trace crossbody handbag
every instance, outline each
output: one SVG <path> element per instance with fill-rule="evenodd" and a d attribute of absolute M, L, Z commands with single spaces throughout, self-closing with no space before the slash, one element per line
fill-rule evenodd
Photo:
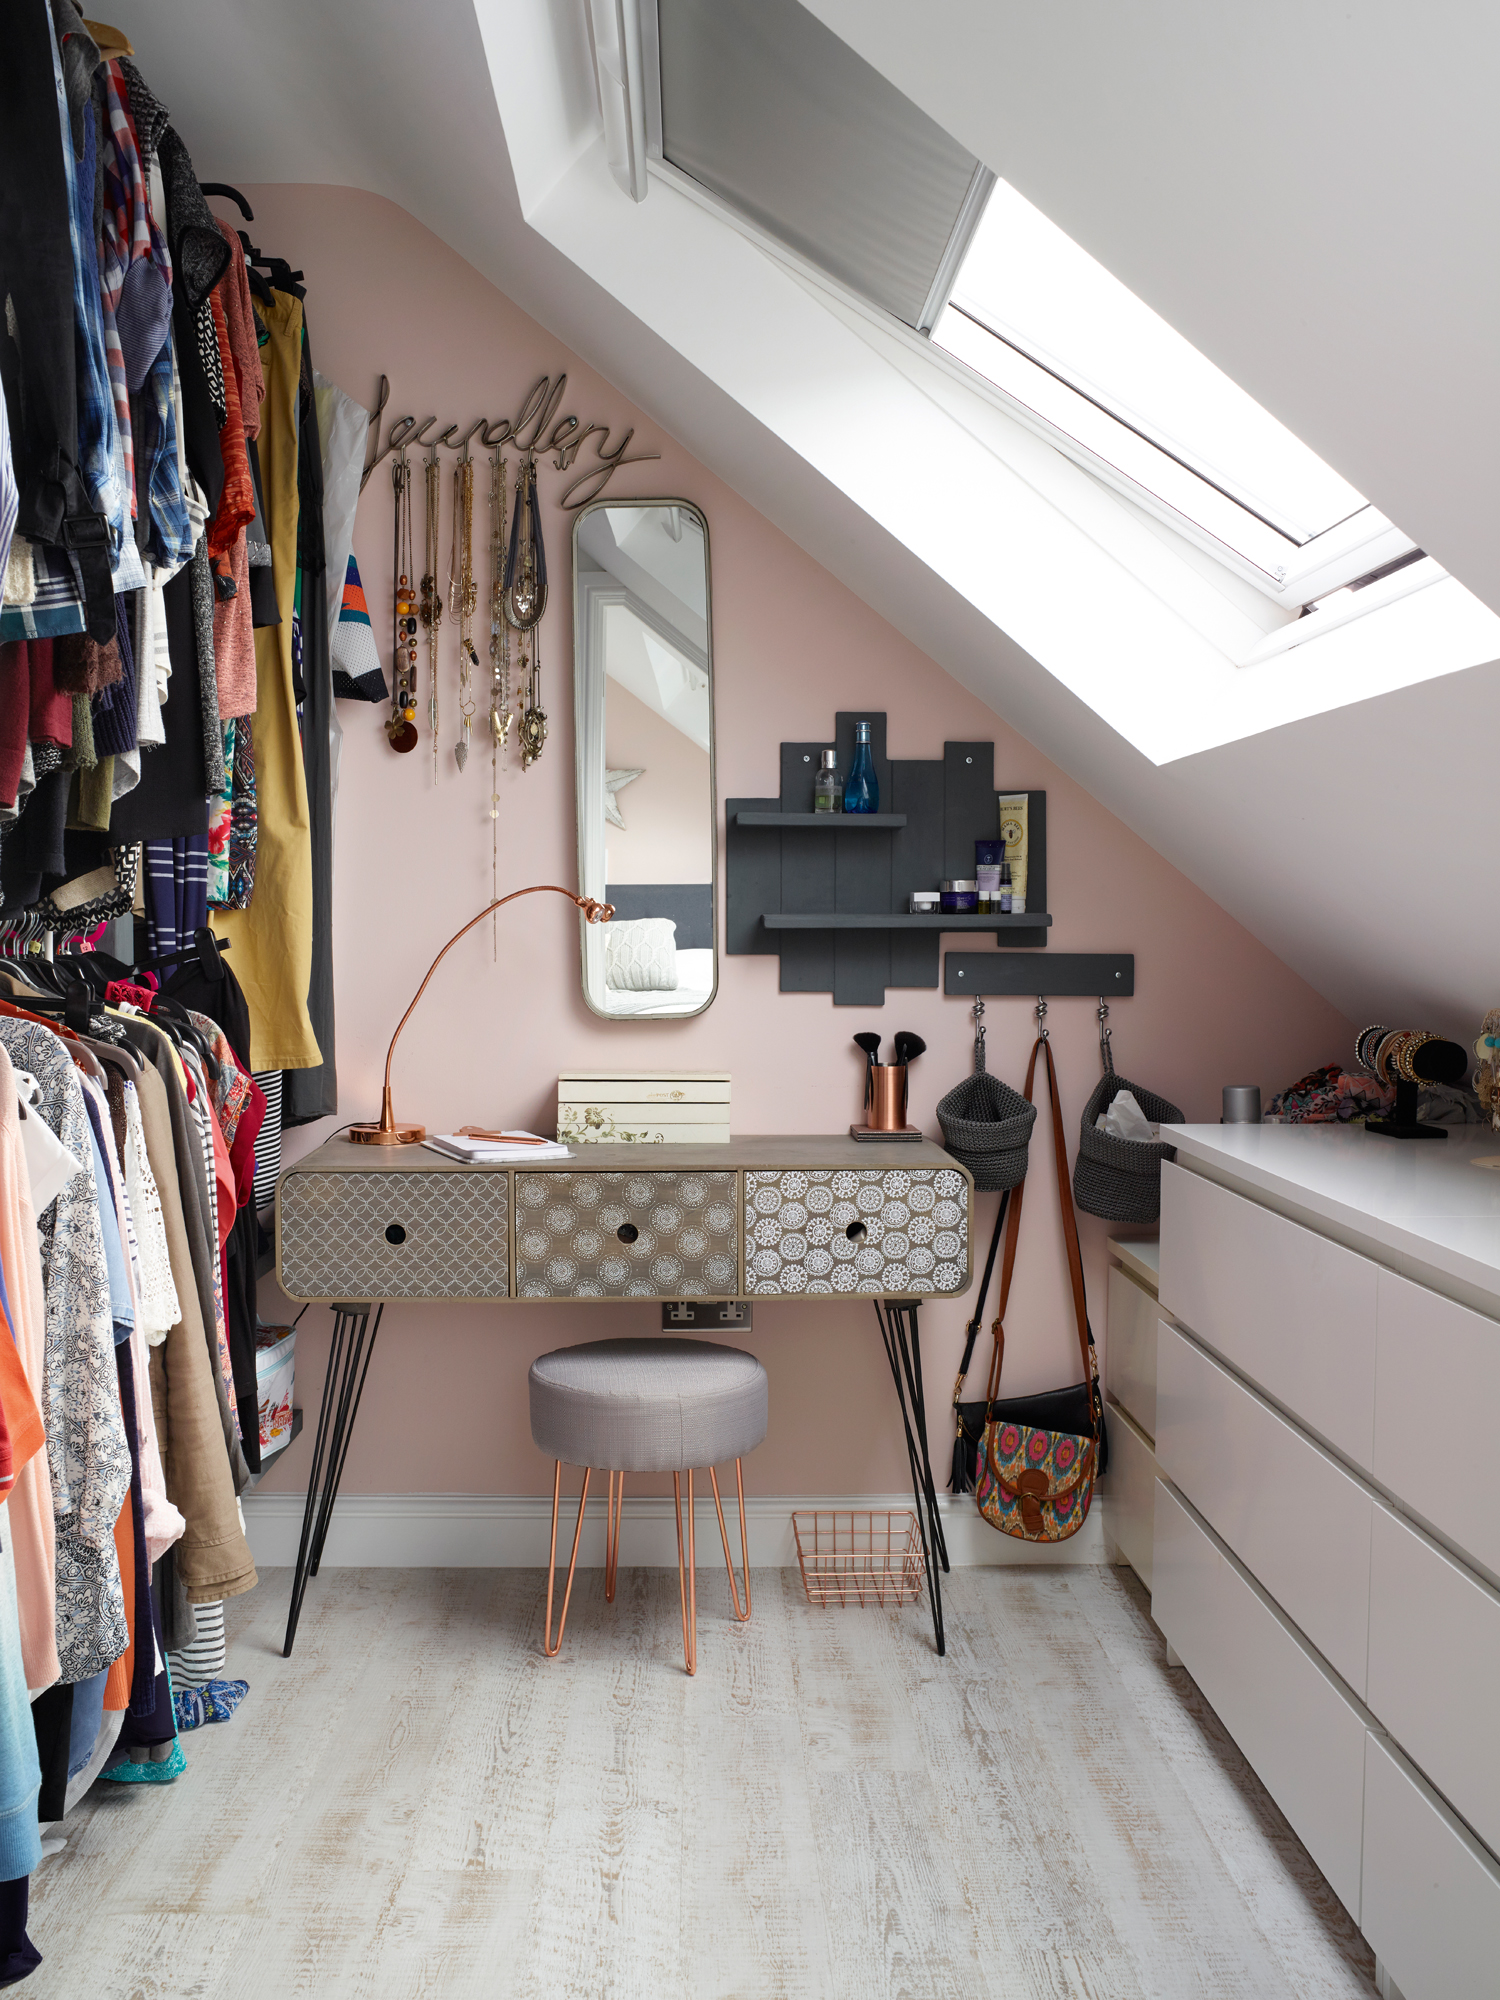
<path fill-rule="evenodd" d="M 1000 1290 L 979 1452 L 977 1498 L 980 1513 L 1000 1531 L 1030 1541 L 1061 1541 L 1076 1533 L 1086 1518 L 1103 1456 L 1104 1425 L 1094 1346 L 1088 1322 L 1082 1267 L 1055 1066 L 1049 1041 L 1039 1037 L 1032 1050 L 1025 1086 L 1026 1098 L 1031 1099 L 1038 1053 L 1045 1053 L 1052 1118 L 1056 1171 L 1083 1380 L 1077 1386 L 1002 1403 L 998 1396 L 1004 1360 L 1004 1321 L 1014 1269 L 1025 1184 L 1012 1192 L 1008 1206 Z"/>
<path fill-rule="evenodd" d="M 992 1407 L 986 1400 L 963 1401 L 962 1392 L 984 1317 L 984 1308 L 1008 1214 L 1010 1193 L 1005 1193 L 999 1205 L 974 1312 L 966 1326 L 965 1344 L 953 1391 L 955 1430 L 949 1491 L 973 1494 L 977 1488 L 984 1430 L 990 1411 L 1005 1422 L 1082 1435 L 1090 1430 L 1090 1389 L 1081 1383 L 1055 1390 L 995 1401 Z M 1109 1466 L 1109 1441 L 1095 1365 L 1090 1370 L 1099 1440 L 1096 1477 L 1103 1477 Z"/>

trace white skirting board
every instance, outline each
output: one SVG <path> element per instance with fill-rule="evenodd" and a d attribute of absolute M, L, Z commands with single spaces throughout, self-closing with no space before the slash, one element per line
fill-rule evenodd
<path fill-rule="evenodd" d="M 326 1567 L 546 1567 L 551 1517 L 550 1496 L 348 1494 L 338 1498 L 323 1560 Z M 950 1561 L 956 1567 L 1029 1564 L 1085 1564 L 1106 1562 L 1100 1491 L 1080 1532 L 1061 1544 L 1027 1544 L 995 1531 L 978 1515 L 972 1496 L 941 1495 L 941 1508 Z M 748 1539 L 752 1567 L 796 1567 L 791 1512 L 911 1509 L 910 1494 L 851 1497 L 747 1495 Z M 296 1561 L 304 1503 L 302 1494 L 247 1494 L 242 1503 L 251 1553 L 258 1566 L 290 1566 Z M 626 1566 L 676 1568 L 677 1552 L 674 1509 L 670 1497 L 633 1497 L 627 1492 L 622 1525 L 620 1561 Z M 711 1495 L 694 1479 L 699 1566 L 724 1560 Z M 592 1482 L 579 1564 L 602 1568 L 604 1553 L 604 1494 Z M 558 1564 L 566 1565 L 577 1515 L 577 1480 L 564 1486 L 558 1533 Z M 731 1547 L 739 1561 L 739 1530 L 733 1486 L 721 1483 Z"/>

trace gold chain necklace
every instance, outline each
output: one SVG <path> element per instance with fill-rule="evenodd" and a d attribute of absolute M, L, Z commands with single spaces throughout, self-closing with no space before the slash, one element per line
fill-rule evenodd
<path fill-rule="evenodd" d="M 471 737 L 472 719 L 475 712 L 474 675 L 479 659 L 472 642 L 471 625 L 477 602 L 477 588 L 473 568 L 473 465 L 466 448 L 454 472 L 454 500 L 449 572 L 449 606 L 458 622 L 460 735 L 454 754 L 460 772 L 466 767 Z"/>
<path fill-rule="evenodd" d="M 425 503 L 424 569 L 420 589 L 420 620 L 426 630 L 430 681 L 429 700 L 429 724 L 432 739 L 435 783 L 437 779 L 439 708 L 437 665 L 439 632 L 443 608 L 442 595 L 437 582 L 440 534 L 440 495 L 438 459 L 435 448 L 425 463 Z"/>

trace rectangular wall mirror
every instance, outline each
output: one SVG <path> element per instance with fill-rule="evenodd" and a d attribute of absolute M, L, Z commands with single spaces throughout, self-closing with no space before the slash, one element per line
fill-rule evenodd
<path fill-rule="evenodd" d="M 614 904 L 615 920 L 605 928 L 582 924 L 583 988 L 589 1008 L 608 1019 L 682 1019 L 709 1006 L 717 986 L 716 843 L 709 544 L 706 519 L 696 507 L 680 500 L 598 501 L 580 510 L 574 528 L 575 691 L 580 892 Z"/>

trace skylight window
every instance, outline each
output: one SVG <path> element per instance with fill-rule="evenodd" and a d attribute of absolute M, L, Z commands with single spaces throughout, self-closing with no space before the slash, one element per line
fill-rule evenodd
<path fill-rule="evenodd" d="M 796 0 L 589 0 L 611 172 L 639 200 L 648 180 L 629 135 L 643 129 L 650 170 L 729 218 L 807 280 L 823 285 L 1005 409 L 1123 497 L 1214 557 L 1289 613 L 1421 552 L 1328 464 Z M 1413 565 L 1397 592 L 1413 589 L 1437 567 Z"/>
<path fill-rule="evenodd" d="M 933 326 L 933 343 L 966 364 L 1124 486 L 1222 546 L 1273 586 L 1274 593 L 1295 604 L 1409 554 L 1412 546 L 1344 479 L 1006 182 L 996 181 L 957 270 L 950 299 Z"/>

